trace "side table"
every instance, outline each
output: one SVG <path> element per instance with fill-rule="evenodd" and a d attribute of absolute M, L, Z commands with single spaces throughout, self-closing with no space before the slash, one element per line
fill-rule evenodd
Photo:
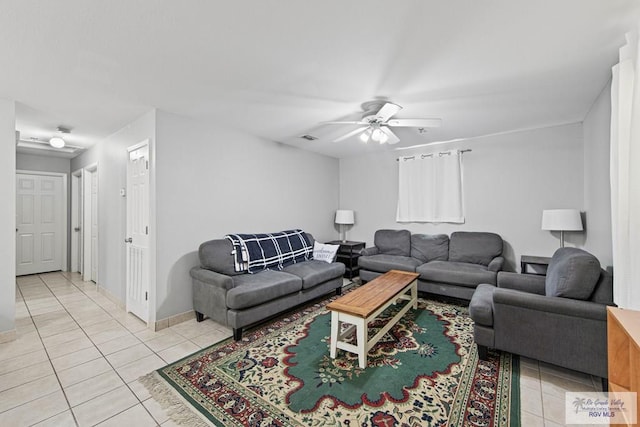
<path fill-rule="evenodd" d="M 345 266 L 345 272 L 344 277 L 350 279 L 359 275 L 358 259 L 360 255 L 359 251 L 365 248 L 366 242 L 350 241 L 343 242 L 339 240 L 326 242 L 327 244 L 338 245 L 340 246 L 337 254 L 336 260 L 344 264 Z"/>
<path fill-rule="evenodd" d="M 525 274 L 546 275 L 546 271 L 551 259 L 550 257 L 533 256 L 525 255 L 521 255 L 521 274 Z M 533 267 L 532 271 L 529 271 L 528 267 Z"/>

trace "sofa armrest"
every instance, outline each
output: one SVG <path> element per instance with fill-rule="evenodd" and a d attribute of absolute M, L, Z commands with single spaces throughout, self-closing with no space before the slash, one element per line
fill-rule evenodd
<path fill-rule="evenodd" d="M 500 311 L 499 305 L 508 305 L 536 311 L 540 312 L 543 317 L 545 313 L 553 313 L 559 315 L 593 320 L 606 321 L 606 305 L 601 304 L 588 301 L 568 299 L 569 298 L 542 296 L 514 290 L 496 288 L 493 294 L 494 311 Z"/>
<path fill-rule="evenodd" d="M 545 283 L 546 277 L 542 276 L 527 274 L 521 274 L 509 272 L 504 272 L 500 271 L 497 276 L 497 284 L 498 288 L 512 289 L 514 290 L 526 292 L 532 294 L 545 295 Z"/>
<path fill-rule="evenodd" d="M 491 262 L 489 263 L 487 267 L 489 271 L 497 272 L 500 271 L 503 267 L 505 261 L 504 257 L 500 256 L 493 258 Z"/>
<path fill-rule="evenodd" d="M 225 275 L 200 267 L 193 267 L 190 271 L 191 277 L 203 283 L 207 284 L 225 291 L 232 289 L 234 285 L 233 279 L 229 276 Z"/>
<path fill-rule="evenodd" d="M 370 247 L 360 250 L 360 255 L 363 256 L 369 256 L 378 254 L 379 252 L 378 248 L 374 246 L 375 247 Z"/>

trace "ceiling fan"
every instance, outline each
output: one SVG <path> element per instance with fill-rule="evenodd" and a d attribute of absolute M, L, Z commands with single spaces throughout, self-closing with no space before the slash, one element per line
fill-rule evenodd
<path fill-rule="evenodd" d="M 373 101 L 362 104 L 365 114 L 360 121 L 342 121 L 324 122 L 328 124 L 344 124 L 361 125 L 360 127 L 334 140 L 333 142 L 339 142 L 356 135 L 360 133 L 360 138 L 363 142 L 374 141 L 374 142 L 394 144 L 401 141 L 389 127 L 412 127 L 421 128 L 438 127 L 442 124 L 440 119 L 390 119 L 402 109 L 402 107 L 393 103 L 381 101 Z"/>

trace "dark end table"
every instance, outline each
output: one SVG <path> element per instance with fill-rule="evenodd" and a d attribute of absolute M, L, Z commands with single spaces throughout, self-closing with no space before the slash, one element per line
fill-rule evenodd
<path fill-rule="evenodd" d="M 546 272 L 551 259 L 550 257 L 533 256 L 525 255 L 521 255 L 521 274 L 546 275 Z M 533 271 L 529 271 L 528 267 L 533 267 Z M 538 270 L 534 269 L 538 266 Z"/>
<path fill-rule="evenodd" d="M 366 243 L 357 241 L 348 241 L 344 242 L 340 240 L 336 240 L 327 242 L 327 244 L 338 245 L 340 246 L 337 253 L 336 261 L 343 263 L 345 266 L 345 271 L 344 278 L 352 279 L 359 275 L 358 259 L 360 250 L 365 248 Z"/>

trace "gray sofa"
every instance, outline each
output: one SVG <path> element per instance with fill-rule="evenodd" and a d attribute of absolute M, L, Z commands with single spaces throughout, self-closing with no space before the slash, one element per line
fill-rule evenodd
<path fill-rule="evenodd" d="M 503 350 L 604 378 L 607 378 L 607 344 L 606 307 L 613 304 L 613 283 L 611 274 L 602 269 L 597 259 L 586 251 L 574 248 L 561 248 L 554 253 L 545 276 L 499 272 L 497 286 L 480 285 L 470 303 L 469 310 L 474 323 L 474 337 L 481 358 L 486 358 L 488 348 Z"/>
<path fill-rule="evenodd" d="M 503 245 L 502 239 L 498 234 L 482 232 L 453 232 L 450 238 L 446 235 L 411 234 L 408 230 L 376 230 L 374 237 L 374 246 L 363 250 L 358 260 L 361 280 L 366 282 L 390 270 L 395 269 L 419 273 L 418 289 L 423 292 L 470 300 L 477 286 L 482 283 L 496 284 L 497 272 L 502 269 L 504 262 L 502 255 Z"/>
<path fill-rule="evenodd" d="M 190 272 L 193 286 L 193 303 L 197 320 L 202 321 L 206 316 L 219 323 L 232 328 L 234 339 L 240 341 L 244 328 L 301 304 L 334 291 L 340 295 L 345 266 L 340 263 L 311 260 L 289 265 L 280 271 L 268 270 L 252 274 L 236 272 L 234 266 L 233 247 L 229 239 L 218 239 L 205 242 L 199 248 L 200 266 L 192 268 Z M 307 232 L 312 244 L 314 238 Z"/>

